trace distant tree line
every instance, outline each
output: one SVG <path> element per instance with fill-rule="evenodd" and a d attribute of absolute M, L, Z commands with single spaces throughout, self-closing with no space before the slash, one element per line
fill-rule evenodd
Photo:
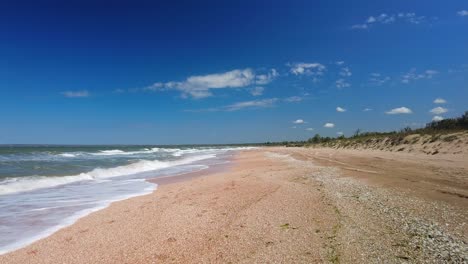
<path fill-rule="evenodd" d="M 465 111 L 465 112 L 461 117 L 455 118 L 444 119 L 439 121 L 435 121 L 428 123 L 424 129 L 427 130 L 467 130 L 468 128 L 468 111 Z"/>
<path fill-rule="evenodd" d="M 312 144 L 316 144 L 327 143 L 340 140 L 351 139 L 357 139 L 379 137 L 393 137 L 401 138 L 409 134 L 424 134 L 447 133 L 468 130 L 468 110 L 462 116 L 454 118 L 449 118 L 438 121 L 433 121 L 426 124 L 424 128 L 414 129 L 406 127 L 398 131 L 384 132 L 363 132 L 358 128 L 353 135 L 347 138 L 342 135 L 338 137 L 323 137 L 317 134 L 305 141 L 294 141 L 272 142 L 267 142 L 259 145 L 276 146 L 302 146 Z"/>

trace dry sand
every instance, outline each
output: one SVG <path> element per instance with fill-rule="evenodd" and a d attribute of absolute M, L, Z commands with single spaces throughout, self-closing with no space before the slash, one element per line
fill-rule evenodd
<path fill-rule="evenodd" d="M 265 148 L 238 153 L 230 166 L 178 177 L 155 180 L 160 185 L 153 194 L 113 203 L 110 207 L 92 214 L 44 239 L 22 249 L 0 256 L 0 263 L 238 263 L 267 262 L 286 263 L 400 263 L 404 262 L 417 263 L 466 263 L 468 258 L 466 222 L 468 218 L 468 166 L 466 156 L 455 155 L 444 157 L 371 151 L 352 151 L 324 149 L 289 148 Z"/>

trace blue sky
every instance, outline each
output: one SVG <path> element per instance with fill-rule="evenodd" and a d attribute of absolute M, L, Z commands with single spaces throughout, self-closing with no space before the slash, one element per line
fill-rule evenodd
<path fill-rule="evenodd" d="M 198 1 L 194 3 L 160 3 L 149 1 L 1 1 L 0 9 L 0 144 L 23 143 L 74 144 L 157 144 L 258 142 L 307 139 L 316 133 L 329 136 L 350 135 L 358 128 L 365 131 L 386 131 L 408 126 L 419 127 L 432 120 L 456 116 L 468 109 L 468 3 L 464 1 L 368 1 L 235 1 Z"/>

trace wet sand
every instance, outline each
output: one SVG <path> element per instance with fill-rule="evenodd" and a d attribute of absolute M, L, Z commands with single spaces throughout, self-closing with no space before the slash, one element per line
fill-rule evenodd
<path fill-rule="evenodd" d="M 265 262 L 298 263 L 354 263 L 449 262 L 466 261 L 468 252 L 466 244 L 468 234 L 465 222 L 468 218 L 467 189 L 467 166 L 461 157 L 433 160 L 429 157 L 416 155 L 402 156 L 380 152 L 295 148 L 264 148 L 240 152 L 234 157 L 231 164 L 191 174 L 155 180 L 159 187 L 154 193 L 114 203 L 109 207 L 81 219 L 71 226 L 63 229 L 22 249 L 0 256 L 0 263 L 239 263 Z"/>

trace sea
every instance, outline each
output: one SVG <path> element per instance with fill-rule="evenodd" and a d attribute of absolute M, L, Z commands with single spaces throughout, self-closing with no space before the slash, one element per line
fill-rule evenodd
<path fill-rule="evenodd" d="M 104 208 L 113 202 L 150 193 L 158 187 L 146 179 L 176 175 L 203 170 L 215 165 L 229 162 L 229 157 L 238 151 L 248 147 L 165 146 L 37 146 L 13 145 L 15 146 L 0 146 L 0 255 L 18 249 L 47 236 L 62 228 L 73 224 L 76 220 L 93 212 Z"/>

